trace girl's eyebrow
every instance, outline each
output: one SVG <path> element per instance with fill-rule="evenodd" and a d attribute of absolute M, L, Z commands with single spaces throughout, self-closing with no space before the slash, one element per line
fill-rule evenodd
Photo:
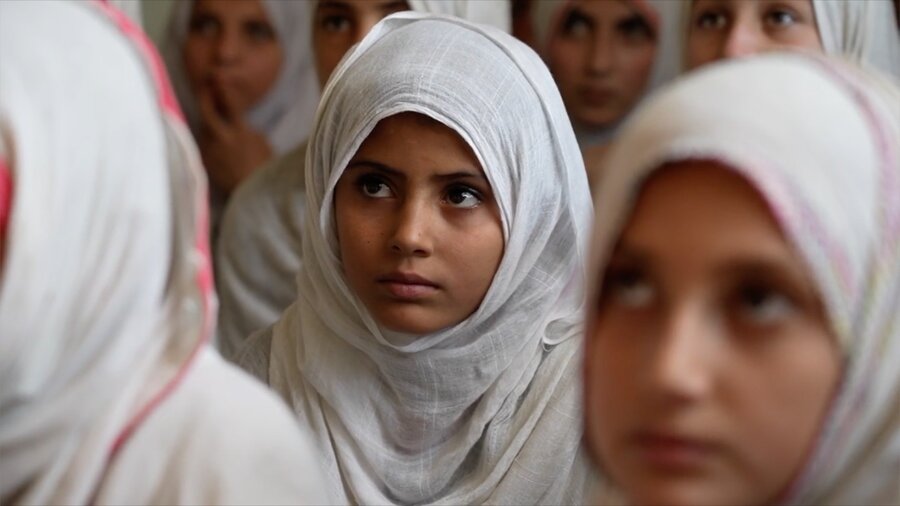
<path fill-rule="evenodd" d="M 376 170 L 397 178 L 406 178 L 406 175 L 401 171 L 382 163 L 364 159 L 351 161 L 347 168 L 347 171 L 362 168 L 367 168 Z M 442 181 L 467 178 L 474 178 L 486 180 L 486 176 L 482 172 L 469 169 L 460 169 L 450 173 L 433 175 L 432 179 Z"/>
<path fill-rule="evenodd" d="M 438 180 L 444 181 L 448 180 L 468 178 L 475 178 L 479 179 L 486 180 L 486 178 L 484 174 L 480 172 L 476 172 L 463 169 L 463 170 L 458 171 L 446 174 L 439 174 L 434 176 L 433 179 Z"/>
<path fill-rule="evenodd" d="M 398 178 L 405 178 L 406 177 L 404 173 L 387 165 L 374 161 L 362 159 L 360 160 L 351 161 L 347 168 L 348 171 L 360 168 L 367 168 L 376 170 Z"/>

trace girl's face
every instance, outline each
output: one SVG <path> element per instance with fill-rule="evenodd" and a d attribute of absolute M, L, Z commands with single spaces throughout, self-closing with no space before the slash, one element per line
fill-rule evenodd
<path fill-rule="evenodd" d="M 192 89 L 197 95 L 217 81 L 219 86 L 228 88 L 229 96 L 235 97 L 238 109 L 245 112 L 262 100 L 277 80 L 283 60 L 283 48 L 260 0 L 195 0 L 190 18 L 188 36 L 183 49 L 183 57 Z"/>
<path fill-rule="evenodd" d="M 585 385 L 587 438 L 592 454 L 634 504 L 765 504 L 776 500 L 798 472 L 811 448 L 841 374 L 841 357 L 812 280 L 804 263 L 786 240 L 761 196 L 741 177 L 711 162 L 685 162 L 664 169 L 649 180 L 602 276 L 602 290 L 595 307 L 586 350 Z"/>
<path fill-rule="evenodd" d="M 690 69 L 715 61 L 792 47 L 823 50 L 818 31 L 813 6 L 811 0 L 694 0 L 691 10 L 687 62 Z"/>
<path fill-rule="evenodd" d="M 381 120 L 347 166 L 335 189 L 335 214 L 342 266 L 349 284 L 379 324 L 390 330 L 420 335 L 434 332 L 462 321 L 478 308 L 491 283 L 504 252 L 504 241 L 499 211 L 490 185 L 477 158 L 463 139 L 447 126 L 419 114 L 403 113 Z"/>
<path fill-rule="evenodd" d="M 405 0 L 319 0 L 316 5 L 314 18 L 313 44 L 315 49 L 317 70 L 320 85 L 323 89 L 330 76 L 344 55 L 352 46 L 361 41 L 376 24 L 388 15 L 410 9 Z"/>
<path fill-rule="evenodd" d="M 623 118 L 639 101 L 647 85 L 656 49 L 656 33 L 647 20 L 627 0 L 605 1 L 582 0 L 573 2 L 550 40 L 549 51 L 549 66 L 558 86 L 573 123 L 583 128 L 600 128 L 611 125 Z"/>

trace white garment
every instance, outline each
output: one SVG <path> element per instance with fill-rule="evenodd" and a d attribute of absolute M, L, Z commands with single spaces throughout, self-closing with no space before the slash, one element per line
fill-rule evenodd
<path fill-rule="evenodd" d="M 581 425 L 578 380 L 584 273 L 583 257 L 592 211 L 581 155 L 556 87 L 539 57 L 519 41 L 498 30 L 453 18 L 401 13 L 385 19 L 345 57 L 326 87 L 307 153 L 306 180 L 307 218 L 303 234 L 303 263 L 298 276 L 298 299 L 275 325 L 272 334 L 251 341 L 247 353 L 251 369 L 266 361 L 269 384 L 292 405 L 305 426 L 315 433 L 326 452 L 328 478 L 337 493 L 350 503 L 529 504 L 576 504 L 582 502 L 592 477 L 580 449 Z M 394 334 L 382 331 L 347 284 L 340 265 L 332 208 L 334 187 L 351 157 L 380 120 L 407 110 L 426 115 L 457 131 L 477 156 L 497 199 L 505 240 L 504 255 L 484 300 L 472 315 L 450 328 L 415 338 L 407 344 L 392 344 Z"/>
<path fill-rule="evenodd" d="M 297 296 L 295 276 L 300 266 L 301 248 L 301 232 L 305 210 L 304 187 L 305 142 L 254 172 L 232 195 L 223 217 L 220 234 L 216 247 L 216 271 L 221 307 L 216 342 L 224 357 L 234 359 L 251 333 L 271 325 Z M 471 21 L 490 25 L 508 31 L 510 24 L 510 9 L 508 0 L 414 0 L 409 2 L 412 10 L 424 13 L 449 14 Z"/>
<path fill-rule="evenodd" d="M 301 234 L 306 205 L 305 196 L 304 171 L 307 145 L 305 141 L 295 149 L 258 170 L 241 185 L 231 198 L 223 216 L 219 240 L 216 249 L 216 271 L 220 308 L 216 344 L 225 359 L 234 360 L 251 334 L 272 324 L 297 297 L 296 275 L 301 265 L 302 238 Z"/>
<path fill-rule="evenodd" d="M 716 160 L 745 177 L 767 201 L 786 236 L 809 267 L 844 355 L 843 379 L 804 469 L 787 497 L 786 504 L 898 504 L 900 496 L 900 242 L 900 90 L 886 78 L 868 74 L 836 58 L 789 53 L 760 55 L 702 68 L 649 100 L 625 127 L 612 148 L 595 200 L 598 204 L 591 280 L 596 280 L 631 210 L 642 183 L 663 164 L 691 159 Z M 600 502 L 615 502 L 609 496 Z"/>
<path fill-rule="evenodd" d="M 293 473 L 316 474 L 307 445 L 282 404 L 214 354 L 207 346 L 215 311 L 206 234 L 205 185 L 199 158 L 151 44 L 125 16 L 99 2 L 0 1 L 0 158 L 12 174 L 12 196 L 0 290 L 0 501 L 25 504 L 148 503 L 160 497 L 167 502 L 292 502 L 323 499 L 321 489 L 304 489 L 309 483 Z M 270 459 L 271 463 L 253 470 L 260 473 L 247 483 L 251 464 Z M 151 473 L 155 469 L 184 470 L 161 479 Z M 188 469 L 202 460 L 204 469 Z"/>
<path fill-rule="evenodd" d="M 630 4 L 639 11 L 656 31 L 656 50 L 648 83 L 644 91 L 645 95 L 674 79 L 679 73 L 682 67 L 682 56 L 685 0 L 629 0 Z M 572 6 L 571 0 L 540 0 L 533 3 L 531 14 L 531 21 L 535 36 L 534 47 L 550 66 L 550 40 L 558 34 Z M 582 148 L 608 143 L 622 123 L 618 121 L 615 125 L 604 128 L 588 130 L 575 126 Z"/>
<path fill-rule="evenodd" d="M 495 27 L 509 33 L 511 29 L 511 6 L 509 0 L 407 0 L 410 10 L 418 12 L 454 16 L 475 23 L 483 24 Z"/>
<path fill-rule="evenodd" d="M 319 94 L 311 45 L 312 25 L 309 3 L 304 1 L 263 0 L 263 5 L 270 21 L 274 27 L 283 51 L 282 67 L 274 84 L 266 96 L 247 113 L 247 121 L 255 129 L 266 136 L 275 154 L 280 155 L 290 150 L 308 136 L 314 116 Z M 190 17 L 194 0 L 179 0 L 173 7 L 166 40 L 162 45 L 162 51 L 180 102 L 195 132 L 199 123 L 199 110 L 188 80 L 182 53 L 188 34 Z"/>
<path fill-rule="evenodd" d="M 892 0 L 812 0 L 820 39 L 827 54 L 842 54 L 853 60 L 890 74 L 896 79 L 900 79 L 900 29 L 898 29 Z"/>

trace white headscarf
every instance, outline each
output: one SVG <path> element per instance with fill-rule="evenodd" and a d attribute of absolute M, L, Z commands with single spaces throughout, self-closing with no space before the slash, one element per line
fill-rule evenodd
<path fill-rule="evenodd" d="M 199 452 L 206 457 L 230 451 L 244 459 L 251 450 L 233 438 L 232 423 L 212 425 L 206 413 L 187 413 L 192 405 L 209 409 L 235 405 L 265 410 L 285 437 L 284 444 L 300 452 L 299 433 L 267 394 L 220 361 L 206 345 L 215 311 L 206 234 L 205 184 L 199 159 L 159 60 L 147 38 L 120 13 L 98 2 L 20 2 L 0 1 L 0 163 L 9 167 L 12 195 L 0 291 L 0 503 L 65 504 L 148 502 L 152 498 L 132 492 L 151 483 L 148 471 L 195 461 Z M 176 501 L 247 498 L 227 494 L 236 486 L 210 486 L 230 463 L 223 459 L 190 469 L 154 490 Z M 217 376 L 228 397 L 203 382 Z M 125 479 L 114 484 L 107 480 L 110 470 L 119 470 Z M 261 501 L 285 496 L 276 494 L 257 497 Z M 208 481 L 191 480 L 202 474 Z"/>
<path fill-rule="evenodd" d="M 311 43 L 312 24 L 309 5 L 306 1 L 262 0 L 262 4 L 274 28 L 283 50 L 282 66 L 275 82 L 266 96 L 247 113 L 246 119 L 253 128 L 265 135 L 276 155 L 284 154 L 308 136 L 314 116 L 319 94 L 319 87 L 315 72 Z M 173 7 L 166 40 L 162 45 L 162 51 L 178 97 L 192 127 L 195 131 L 199 123 L 199 110 L 187 76 L 183 56 L 183 48 L 188 35 L 190 17 L 195 0 L 179 0 Z"/>
<path fill-rule="evenodd" d="M 594 246 L 596 259 L 589 279 L 596 281 L 626 220 L 642 183 L 664 164 L 689 159 L 715 160 L 746 178 L 764 197 L 787 237 L 810 268 L 843 353 L 843 378 L 805 467 L 786 499 L 788 504 L 894 504 L 900 501 L 900 314 L 900 110 L 900 90 L 887 79 L 869 74 L 834 59 L 789 53 L 764 55 L 716 64 L 700 70 L 651 99 L 624 128 L 612 150 L 595 200 L 598 204 Z"/>
<path fill-rule="evenodd" d="M 252 174 L 232 196 L 223 219 L 216 254 L 217 279 L 221 305 L 216 343 L 226 358 L 235 358 L 250 334 L 274 323 L 282 312 L 296 297 L 295 275 L 299 268 L 301 253 L 301 234 L 305 204 L 303 174 L 306 147 L 305 142 Z M 413 0 L 409 2 L 412 10 L 423 13 L 454 15 L 468 21 L 485 24 L 507 31 L 510 25 L 510 9 L 508 0 Z"/>
<path fill-rule="evenodd" d="M 898 29 L 892 0 L 812 0 L 817 25 L 821 41 L 827 54 L 841 54 L 853 60 L 873 67 L 900 79 L 900 29 Z"/>
<path fill-rule="evenodd" d="M 410 9 L 417 12 L 454 16 L 471 22 L 493 26 L 508 33 L 511 28 L 511 6 L 509 0 L 407 0 Z"/>
<path fill-rule="evenodd" d="M 298 278 L 299 298 L 274 327 L 270 351 L 264 338 L 250 342 L 263 347 L 270 385 L 283 395 L 325 448 L 330 482 L 347 501 L 360 503 L 527 504 L 581 503 L 589 475 L 580 452 L 577 358 L 580 347 L 583 260 L 592 209 L 580 153 L 553 80 L 538 57 L 524 45 L 501 31 L 452 18 L 403 13 L 385 19 L 345 57 L 325 90 L 307 156 L 307 218 L 303 239 L 303 263 Z M 480 308 L 459 324 L 401 345 L 391 344 L 392 334 L 381 330 L 348 285 L 342 273 L 332 210 L 334 187 L 351 157 L 380 120 L 407 110 L 426 115 L 454 129 L 475 152 L 496 195 L 505 237 L 504 256 Z"/>
<path fill-rule="evenodd" d="M 656 50 L 649 80 L 644 93 L 648 94 L 659 87 L 669 82 L 679 74 L 682 64 L 684 0 L 626 0 L 643 14 L 657 33 Z M 534 32 L 536 49 L 549 64 L 551 39 L 559 31 L 572 4 L 571 0 L 540 0 L 535 2 L 531 13 Z M 610 127 L 594 131 L 577 132 L 583 148 L 593 145 L 608 142 L 614 134 L 619 124 Z"/>

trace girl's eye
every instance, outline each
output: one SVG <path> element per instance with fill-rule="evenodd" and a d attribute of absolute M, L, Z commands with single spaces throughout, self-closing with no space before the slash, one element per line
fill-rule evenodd
<path fill-rule="evenodd" d="M 634 309 L 645 307 L 652 302 L 655 296 L 654 288 L 640 268 L 623 267 L 625 268 L 610 268 L 605 275 L 602 287 L 602 299 L 615 302 L 623 306 Z"/>
<path fill-rule="evenodd" d="M 655 37 L 653 29 L 650 26 L 641 16 L 635 15 L 617 24 L 617 28 L 620 34 L 627 40 L 638 41 L 653 40 Z"/>
<path fill-rule="evenodd" d="M 337 33 L 346 31 L 350 29 L 351 23 L 350 19 L 348 17 L 341 15 L 325 15 L 320 21 L 320 25 L 325 31 Z"/>
<path fill-rule="evenodd" d="M 570 12 L 563 23 L 563 33 L 568 36 L 573 37 L 581 37 L 587 35 L 591 32 L 593 25 L 591 21 L 588 17 L 576 10 Z"/>
<path fill-rule="evenodd" d="M 276 40 L 276 35 L 272 26 L 265 22 L 254 21 L 245 24 L 245 33 L 251 40 L 259 42 Z"/>
<path fill-rule="evenodd" d="M 742 319 L 749 323 L 762 326 L 775 324 L 783 320 L 795 310 L 795 306 L 790 297 L 771 287 L 761 284 L 748 284 L 737 289 L 736 302 L 738 314 Z"/>
<path fill-rule="evenodd" d="M 358 184 L 363 194 L 371 198 L 388 198 L 393 196 L 393 192 L 388 184 L 380 178 L 373 176 L 364 176 L 359 180 Z"/>
<path fill-rule="evenodd" d="M 482 203 L 482 199 L 478 193 L 478 192 L 471 188 L 464 186 L 457 186 L 449 189 L 447 193 L 446 199 L 452 206 L 465 209 L 470 209 L 476 207 Z"/>
<path fill-rule="evenodd" d="M 207 15 L 199 15 L 192 18 L 189 24 L 189 29 L 190 33 L 203 36 L 213 36 L 219 31 L 220 25 L 218 21 L 214 17 Z"/>
<path fill-rule="evenodd" d="M 798 21 L 796 14 L 787 10 L 781 9 L 775 9 L 765 14 L 765 23 L 770 26 L 778 28 L 783 28 L 788 27 L 794 24 Z"/>
<path fill-rule="evenodd" d="M 707 30 L 718 30 L 724 28 L 727 23 L 727 19 L 724 13 L 715 11 L 702 11 L 696 15 L 694 19 L 694 27 Z"/>

